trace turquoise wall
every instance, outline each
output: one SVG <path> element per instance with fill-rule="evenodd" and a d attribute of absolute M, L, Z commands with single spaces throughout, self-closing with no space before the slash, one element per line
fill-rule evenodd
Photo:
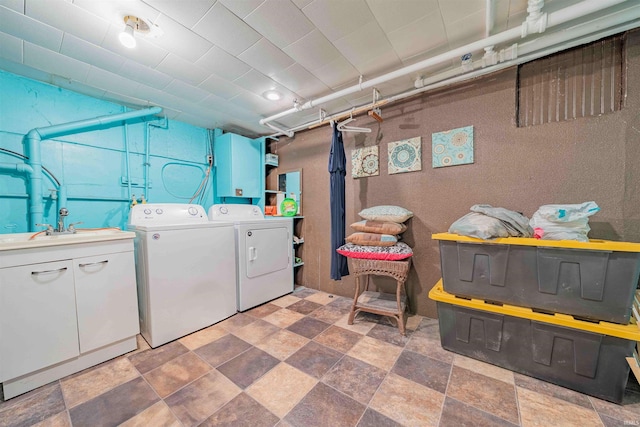
<path fill-rule="evenodd" d="M 56 178 L 67 186 L 69 215 L 67 222 L 84 222 L 78 227 L 126 227 L 130 198 L 127 182 L 127 169 L 126 140 L 130 151 L 129 164 L 132 187 L 130 192 L 139 199 L 145 192 L 145 179 L 148 179 L 147 201 L 157 203 L 187 203 L 200 186 L 207 169 L 207 155 L 211 150 L 211 131 L 176 121 L 151 118 L 146 123 L 139 120 L 125 126 L 121 125 L 42 141 L 42 163 Z M 122 106 L 0 71 L 0 148 L 25 155 L 24 136 L 32 129 L 121 113 L 127 110 Z M 25 175 L 0 172 L 0 233 L 28 232 L 28 201 Z M 55 224 L 57 215 L 56 204 L 49 190 L 55 188 L 53 181 L 44 174 L 43 187 L 46 223 Z M 213 200 L 212 172 L 202 197 L 192 201 L 208 208 Z M 24 163 L 24 159 L 0 150 L 0 163 Z M 145 167 L 147 139 L 149 150 L 149 176 L 145 178 Z"/>

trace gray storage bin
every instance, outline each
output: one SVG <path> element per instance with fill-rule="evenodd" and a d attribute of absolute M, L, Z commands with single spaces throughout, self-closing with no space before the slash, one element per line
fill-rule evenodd
<path fill-rule="evenodd" d="M 460 237 L 460 241 L 443 239 L 439 241 L 444 291 L 456 295 L 533 308 L 543 311 L 562 313 L 586 319 L 607 321 L 624 324 L 629 323 L 634 293 L 637 287 L 640 274 L 640 244 L 621 242 L 600 242 L 596 244 L 568 242 L 577 246 L 599 248 L 589 249 L 562 247 L 566 243 L 513 238 L 501 239 L 491 242 Z M 616 245 L 637 250 L 635 251 L 606 250 Z M 526 241 L 527 245 L 499 243 L 499 241 L 513 242 Z M 433 238 L 456 236 L 443 233 Z"/>
<path fill-rule="evenodd" d="M 633 354 L 635 341 L 572 328 L 549 324 L 528 319 L 463 307 L 437 301 L 437 305 L 442 347 L 451 351 L 603 399 L 617 403 L 622 401 L 630 370 L 625 358 Z"/>

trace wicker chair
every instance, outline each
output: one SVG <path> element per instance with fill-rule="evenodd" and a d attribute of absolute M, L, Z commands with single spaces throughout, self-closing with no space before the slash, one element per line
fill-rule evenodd
<path fill-rule="evenodd" d="M 351 266 L 351 273 L 355 275 L 355 294 L 347 324 L 352 325 L 356 314 L 360 311 L 393 317 L 397 322 L 400 333 L 406 335 L 404 313 L 408 304 L 407 296 L 404 283 L 407 277 L 411 262 L 411 258 L 399 261 L 390 261 L 367 259 L 349 258 Z M 370 275 L 388 276 L 397 280 L 396 295 L 380 292 L 373 292 L 368 290 Z M 361 287 L 361 276 L 365 277 L 364 287 Z"/>

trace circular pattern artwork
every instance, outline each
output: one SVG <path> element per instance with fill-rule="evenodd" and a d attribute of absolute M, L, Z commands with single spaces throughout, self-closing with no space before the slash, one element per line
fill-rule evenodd
<path fill-rule="evenodd" d="M 358 178 L 379 175 L 379 163 L 378 146 L 372 146 L 357 149 L 352 151 L 352 178 Z"/>
<path fill-rule="evenodd" d="M 389 143 L 388 150 L 389 160 L 389 174 L 393 174 L 421 170 L 421 138 L 419 137 L 395 142 Z"/>
<path fill-rule="evenodd" d="M 473 126 L 460 128 L 432 134 L 432 164 L 434 168 L 441 167 L 473 163 L 474 162 L 473 149 Z"/>

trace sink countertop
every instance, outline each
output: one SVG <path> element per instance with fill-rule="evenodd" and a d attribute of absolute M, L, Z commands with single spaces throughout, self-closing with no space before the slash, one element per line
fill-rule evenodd
<path fill-rule="evenodd" d="M 30 238 L 37 232 L 22 233 L 0 234 L 0 251 L 36 248 L 97 242 L 127 239 L 132 239 L 136 236 L 134 232 L 124 231 L 117 229 L 94 230 L 92 229 L 77 229 L 77 232 L 73 234 L 56 234 L 48 236 L 43 233 L 30 240 Z"/>

